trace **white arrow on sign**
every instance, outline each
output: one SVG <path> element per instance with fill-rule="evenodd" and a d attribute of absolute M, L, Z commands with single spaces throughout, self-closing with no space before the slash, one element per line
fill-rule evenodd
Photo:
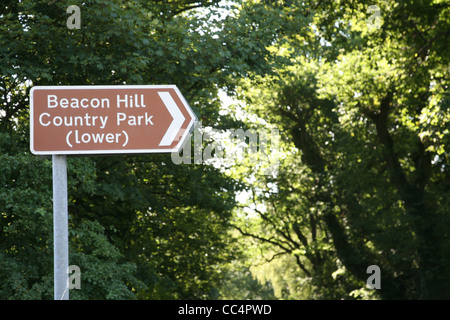
<path fill-rule="evenodd" d="M 168 146 L 172 144 L 185 120 L 185 118 L 175 102 L 169 92 L 158 92 L 158 94 L 162 100 L 173 119 L 170 125 L 158 146 Z"/>

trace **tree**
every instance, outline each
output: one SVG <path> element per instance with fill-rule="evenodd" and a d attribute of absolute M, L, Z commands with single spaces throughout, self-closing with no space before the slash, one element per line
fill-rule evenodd
<path fill-rule="evenodd" d="M 292 38 L 289 45 L 274 44 L 274 51 L 288 56 L 292 60 L 271 79 L 260 79 L 259 83 L 267 82 L 255 89 L 255 83 L 247 83 L 243 92 L 248 108 L 283 130 L 286 144 L 295 147 L 297 159 L 287 162 L 278 178 L 270 181 L 280 190 L 268 196 L 257 195 L 270 209 L 260 213 L 260 221 L 270 232 L 259 234 L 247 229 L 242 232 L 257 238 L 296 258 L 303 274 L 321 282 L 320 290 L 330 284 L 329 272 L 316 274 L 314 261 L 325 259 L 330 267 L 338 268 L 334 253 L 346 269 L 344 292 L 364 286 L 369 265 L 376 264 L 381 268 L 382 288 L 376 292 L 384 299 L 419 299 L 448 298 L 449 271 L 448 267 L 449 227 L 448 194 L 449 133 L 448 100 L 448 43 L 444 39 L 448 33 L 450 20 L 445 15 L 447 9 L 441 1 L 411 1 L 400 4 L 388 1 L 379 4 L 383 22 L 379 29 L 367 28 L 367 2 L 352 2 L 310 1 L 313 24 Z M 282 3 L 291 11 L 304 5 L 294 1 Z M 334 252 L 322 249 L 332 240 Z M 278 6 L 263 2 L 269 10 L 278 10 Z M 324 233 L 318 239 L 319 230 Z"/>
<path fill-rule="evenodd" d="M 254 40 L 234 14 L 225 19 L 218 18 L 218 1 L 87 1 L 80 4 L 81 29 L 69 29 L 66 25 L 68 4 L 58 1 L 27 0 L 23 1 L 6 1 L 0 9 L 0 96 L 1 180 L 0 207 L 2 234 L 0 238 L 2 259 L 1 298 L 52 298 L 51 268 L 52 254 L 50 161 L 30 155 L 29 149 L 29 89 L 36 85 L 159 84 L 176 83 L 205 125 L 228 127 L 234 123 L 230 118 L 219 115 L 220 102 L 217 95 L 219 88 L 233 89 L 238 78 L 253 74 L 265 74 L 271 69 L 270 54 L 263 43 L 267 38 Z M 110 156 L 76 158 L 68 160 L 70 247 L 70 262 L 81 266 L 81 291 L 72 293 L 72 297 L 81 299 L 176 298 L 198 299 L 217 296 L 220 264 L 231 259 L 233 252 L 227 246 L 227 222 L 235 205 L 234 194 L 240 187 L 240 183 L 227 177 L 218 170 L 205 165 L 174 165 L 168 155 L 141 155 L 129 157 Z M 241 50 L 251 44 L 251 50 Z"/>
<path fill-rule="evenodd" d="M 1 132 L 0 136 L 1 164 L 1 186 L 0 199 L 1 217 L 0 224 L 2 231 L 0 239 L 1 249 L 1 279 L 0 296 L 4 299 L 51 299 L 53 295 L 53 246 L 52 207 L 51 162 L 30 156 L 27 150 L 27 144 L 16 136 Z M 71 262 L 82 268 L 82 292 L 74 291 L 73 298 L 111 298 L 124 299 L 131 298 L 132 294 L 127 285 L 138 287 L 140 282 L 133 277 L 135 265 L 121 261 L 122 255 L 116 247 L 109 242 L 109 238 L 105 235 L 104 228 L 95 221 L 82 221 L 77 224 L 71 224 L 70 232 L 74 240 L 71 246 Z M 74 160 L 69 162 L 70 191 L 76 183 L 78 188 L 88 190 L 93 167 L 87 167 L 80 161 Z"/>

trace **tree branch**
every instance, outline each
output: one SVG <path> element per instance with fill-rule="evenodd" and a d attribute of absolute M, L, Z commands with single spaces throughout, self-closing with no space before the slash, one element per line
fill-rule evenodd
<path fill-rule="evenodd" d="M 245 231 L 241 228 L 235 225 L 232 226 L 237 229 L 242 235 L 251 237 L 260 241 L 269 243 L 279 247 L 288 253 L 292 253 L 292 248 L 285 247 L 279 242 L 256 235 Z"/>
<path fill-rule="evenodd" d="M 391 104 L 393 97 L 393 91 L 391 91 L 381 100 L 380 111 L 377 113 L 369 114 L 376 126 L 377 135 L 380 141 L 384 145 L 383 152 L 389 173 L 392 181 L 398 191 L 401 198 L 405 201 L 409 200 L 411 193 L 411 188 L 408 182 L 395 152 L 392 138 L 388 130 L 388 118 Z"/>

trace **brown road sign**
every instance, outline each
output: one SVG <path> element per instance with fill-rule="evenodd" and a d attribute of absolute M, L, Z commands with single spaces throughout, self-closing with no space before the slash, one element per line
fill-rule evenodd
<path fill-rule="evenodd" d="M 36 86 L 31 89 L 30 96 L 30 148 L 32 153 L 39 155 L 62 154 L 102 154 L 178 152 L 196 120 L 196 116 L 178 89 L 175 85 L 145 85 L 141 86 Z"/>

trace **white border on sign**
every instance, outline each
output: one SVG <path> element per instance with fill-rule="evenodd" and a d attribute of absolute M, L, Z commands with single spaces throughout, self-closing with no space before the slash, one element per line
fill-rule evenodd
<path fill-rule="evenodd" d="M 197 117 L 188 103 L 176 85 L 93 85 L 89 86 L 83 85 L 64 85 L 60 86 L 35 86 L 30 89 L 30 150 L 33 154 L 38 155 L 95 155 L 108 154 L 112 155 L 117 154 L 133 154 L 156 153 L 166 153 L 179 152 L 187 136 L 192 130 Z M 191 117 L 191 120 L 186 129 L 181 136 L 177 145 L 175 148 L 167 149 L 162 148 L 154 149 L 138 149 L 120 150 L 116 149 L 104 150 L 99 150 L 49 151 L 34 151 L 34 109 L 33 94 L 35 90 L 62 90 L 73 89 L 73 90 L 86 89 L 92 90 L 93 89 L 173 89 L 177 94 L 180 100 Z"/>

